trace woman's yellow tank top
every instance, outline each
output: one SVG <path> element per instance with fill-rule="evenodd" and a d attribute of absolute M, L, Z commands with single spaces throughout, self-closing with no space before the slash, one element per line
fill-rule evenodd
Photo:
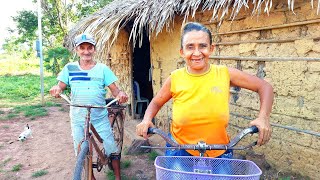
<path fill-rule="evenodd" d="M 214 65 L 210 65 L 209 71 L 200 75 L 196 75 L 188 73 L 186 68 L 182 68 L 174 71 L 171 74 L 171 91 L 173 99 L 172 122 L 170 131 L 175 140 L 180 144 L 195 144 L 200 141 L 204 141 L 208 144 L 226 144 L 230 141 L 226 130 L 229 119 L 229 95 L 230 79 L 228 70 L 226 66 Z M 212 151 L 206 151 L 207 155 L 211 157 L 216 157 L 224 153 L 226 150 L 214 150 Z M 199 155 L 199 151 L 187 150 L 191 155 Z"/>

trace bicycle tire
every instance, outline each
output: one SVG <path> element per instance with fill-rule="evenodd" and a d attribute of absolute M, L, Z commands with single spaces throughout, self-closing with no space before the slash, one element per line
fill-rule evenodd
<path fill-rule="evenodd" d="M 111 125 L 111 126 L 113 133 L 114 139 L 116 143 L 117 149 L 118 147 L 118 151 L 117 153 L 121 154 L 123 142 L 124 128 L 124 119 L 120 113 L 117 113 L 115 117 L 115 119 Z"/>
<path fill-rule="evenodd" d="M 121 154 L 123 142 L 124 126 L 124 119 L 121 113 L 117 113 L 115 116 L 115 118 L 111 125 L 112 130 L 115 142 L 118 150 L 117 152 L 120 156 L 121 159 Z M 114 170 L 112 165 L 112 161 L 109 157 L 108 160 L 108 168 L 113 171 Z"/>
<path fill-rule="evenodd" d="M 76 167 L 75 165 L 73 180 L 85 180 L 89 179 L 91 169 L 90 171 L 89 166 L 89 143 L 88 141 L 84 141 L 81 145 L 81 149 L 77 157 Z"/>

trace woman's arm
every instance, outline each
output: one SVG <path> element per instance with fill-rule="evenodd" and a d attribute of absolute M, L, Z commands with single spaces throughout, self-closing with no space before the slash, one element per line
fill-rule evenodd
<path fill-rule="evenodd" d="M 148 138 L 147 131 L 149 127 L 153 127 L 154 125 L 152 122 L 152 120 L 156 115 L 163 105 L 172 98 L 171 91 L 170 92 L 171 84 L 171 79 L 169 76 L 157 94 L 152 100 L 148 106 L 145 113 L 143 120 L 143 121 L 136 126 L 136 134 L 145 138 Z"/>
<path fill-rule="evenodd" d="M 274 96 L 273 89 L 271 85 L 266 81 L 257 77 L 241 71 L 237 69 L 233 68 L 229 68 L 230 80 L 230 85 L 232 86 L 236 86 L 250 90 L 258 93 L 259 94 L 260 102 L 260 109 L 258 117 L 254 120 L 250 122 L 251 127 L 253 125 L 257 126 L 259 130 L 259 134 L 258 145 L 262 145 L 266 143 L 270 140 L 271 134 L 270 117 L 270 113 L 271 113 Z"/>

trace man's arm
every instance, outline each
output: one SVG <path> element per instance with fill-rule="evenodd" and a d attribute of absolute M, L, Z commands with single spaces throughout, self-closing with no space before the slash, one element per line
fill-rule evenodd
<path fill-rule="evenodd" d="M 128 98 L 129 97 L 125 94 L 127 93 L 125 93 L 118 88 L 115 83 L 113 83 L 108 86 L 108 87 L 110 90 L 112 95 L 119 100 L 119 103 L 123 103 L 127 102 Z"/>

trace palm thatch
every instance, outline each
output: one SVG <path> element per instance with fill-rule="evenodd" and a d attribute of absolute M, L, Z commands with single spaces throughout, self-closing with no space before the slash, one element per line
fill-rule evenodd
<path fill-rule="evenodd" d="M 98 57 L 105 57 L 116 39 L 121 29 L 130 25 L 130 39 L 133 43 L 134 46 L 137 41 L 141 46 L 144 29 L 149 34 L 153 33 L 157 34 L 162 31 L 165 27 L 167 31 L 171 30 L 173 24 L 174 16 L 178 15 L 184 17 L 183 23 L 190 17 L 195 17 L 195 13 L 198 11 L 212 11 L 212 16 L 211 21 L 222 22 L 226 17 L 234 19 L 242 8 L 249 9 L 249 3 L 252 3 L 252 15 L 256 15 L 262 12 L 269 13 L 272 7 L 272 0 L 115 0 L 99 11 L 90 16 L 79 21 L 69 33 L 66 42 L 68 48 L 72 49 L 73 44 L 72 41 L 75 36 L 81 32 L 89 32 L 95 35 L 97 42 L 97 47 Z M 293 11 L 295 0 L 287 0 L 288 8 Z M 320 5 L 320 0 L 318 0 L 317 9 L 317 13 L 319 13 Z M 313 0 L 311 0 L 312 8 L 314 3 Z"/>

